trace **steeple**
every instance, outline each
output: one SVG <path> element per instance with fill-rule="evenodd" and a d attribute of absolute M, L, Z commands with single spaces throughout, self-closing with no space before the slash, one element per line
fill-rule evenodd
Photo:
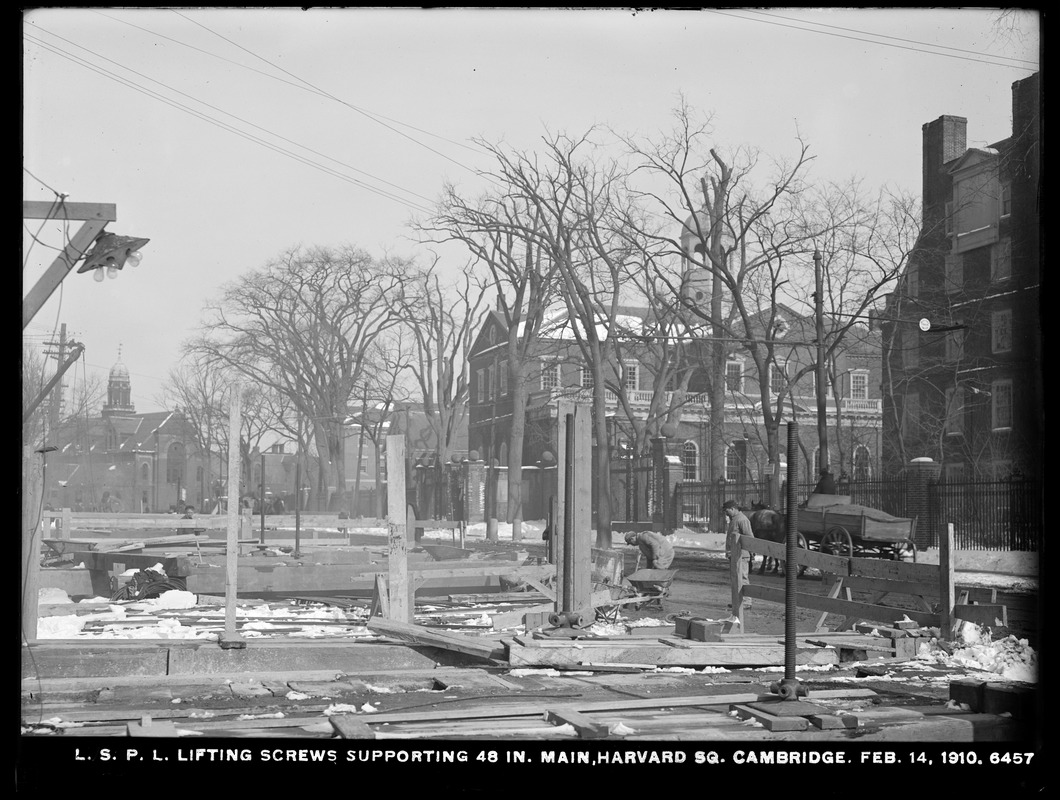
<path fill-rule="evenodd" d="M 135 409 L 131 400 L 131 385 L 129 372 L 121 357 L 121 345 L 119 345 L 118 360 L 112 367 L 109 374 L 107 396 L 107 402 L 103 407 L 102 412 L 104 416 L 119 414 L 135 414 Z"/>

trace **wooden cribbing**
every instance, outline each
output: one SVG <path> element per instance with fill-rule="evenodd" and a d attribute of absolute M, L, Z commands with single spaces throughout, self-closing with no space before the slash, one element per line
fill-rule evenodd
<path fill-rule="evenodd" d="M 940 566 L 874 558 L 837 556 L 801 548 L 795 550 L 795 563 L 786 566 L 792 570 L 804 565 L 818 569 L 832 582 L 827 596 L 796 592 L 795 607 L 823 611 L 817 629 L 822 627 L 827 614 L 841 614 L 845 617 L 838 628 L 847 630 L 860 620 L 890 623 L 905 616 L 925 627 L 939 627 L 945 637 L 950 635 L 953 620 L 960 617 L 955 607 L 952 548 L 953 525 L 949 525 L 940 535 Z M 785 604 L 785 590 L 759 584 L 738 585 L 735 569 L 731 575 L 734 614 L 741 615 L 745 598 L 755 598 Z M 785 545 L 742 535 L 738 544 L 746 551 L 785 560 L 787 554 Z M 912 596 L 921 608 L 914 611 L 880 604 L 883 599 L 894 594 Z M 853 601 L 851 589 L 873 592 L 870 602 Z M 926 598 L 938 599 L 941 613 L 934 613 L 932 604 Z"/>

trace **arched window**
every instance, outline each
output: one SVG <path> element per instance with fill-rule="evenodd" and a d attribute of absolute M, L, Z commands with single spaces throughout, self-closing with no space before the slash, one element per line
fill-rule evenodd
<path fill-rule="evenodd" d="M 149 467 L 146 463 L 141 466 L 141 480 L 144 482 L 148 482 L 150 478 Z"/>
<path fill-rule="evenodd" d="M 168 447 L 166 455 L 166 467 L 167 483 L 175 484 L 178 483 L 185 483 L 186 458 L 184 445 L 179 442 L 174 442 Z"/>
<path fill-rule="evenodd" d="M 686 441 L 683 446 L 682 456 L 683 470 L 683 479 L 687 481 L 693 481 L 697 480 L 698 474 L 698 449 L 696 445 L 693 441 Z"/>
<path fill-rule="evenodd" d="M 746 478 L 747 448 L 747 442 L 742 440 L 732 442 L 726 450 L 725 473 L 726 480 L 730 482 L 744 482 Z"/>

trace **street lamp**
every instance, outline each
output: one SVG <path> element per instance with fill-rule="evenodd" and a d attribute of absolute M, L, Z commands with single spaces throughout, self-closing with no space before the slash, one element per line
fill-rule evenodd
<path fill-rule="evenodd" d="M 142 260 L 140 249 L 148 243 L 150 239 L 122 236 L 108 232 L 102 232 L 95 240 L 93 248 L 85 257 L 85 261 L 77 270 L 78 274 L 94 270 L 93 279 L 98 282 L 104 280 L 104 271 L 106 276 L 113 279 L 126 263 L 136 268 Z"/>

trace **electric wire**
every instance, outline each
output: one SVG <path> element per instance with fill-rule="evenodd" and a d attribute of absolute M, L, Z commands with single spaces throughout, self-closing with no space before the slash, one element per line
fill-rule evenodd
<path fill-rule="evenodd" d="M 940 45 L 899 37 L 865 31 L 808 20 L 802 20 L 755 9 L 740 9 L 748 12 L 762 16 L 780 19 L 853 33 L 920 45 L 924 47 L 948 50 L 980 56 L 1020 62 L 1033 68 L 1037 68 L 1037 62 L 1015 57 L 987 53 L 944 45 Z M 812 29 L 803 29 L 813 31 Z"/>
<path fill-rule="evenodd" d="M 1036 68 L 1009 64 L 1003 64 L 954 54 L 938 52 L 921 48 L 912 47 L 833 33 L 826 31 L 795 26 L 769 20 L 741 16 L 727 11 L 716 9 L 707 9 L 712 13 L 733 18 L 808 32 L 865 43 L 911 51 L 931 55 L 968 61 L 985 65 L 1011 69 L 1031 69 Z M 987 59 L 996 57 L 987 55 Z"/>
<path fill-rule="evenodd" d="M 172 99 L 100 67 L 41 40 L 26 36 L 28 40 L 37 44 L 48 51 L 132 89 L 220 128 L 298 162 L 345 181 L 359 186 L 373 193 L 405 206 L 411 210 L 432 214 L 432 210 L 414 202 L 406 200 L 390 192 L 367 184 L 362 181 L 279 146 Z"/>
<path fill-rule="evenodd" d="M 425 144 L 383 122 L 367 112 L 339 98 L 275 64 L 267 59 L 258 55 L 200 23 L 185 16 L 175 9 L 170 9 L 176 14 L 220 38 L 252 56 L 261 60 L 273 67 L 290 76 L 319 94 L 343 105 L 357 112 L 414 143 L 467 170 L 473 174 L 479 174 L 476 170 Z"/>

